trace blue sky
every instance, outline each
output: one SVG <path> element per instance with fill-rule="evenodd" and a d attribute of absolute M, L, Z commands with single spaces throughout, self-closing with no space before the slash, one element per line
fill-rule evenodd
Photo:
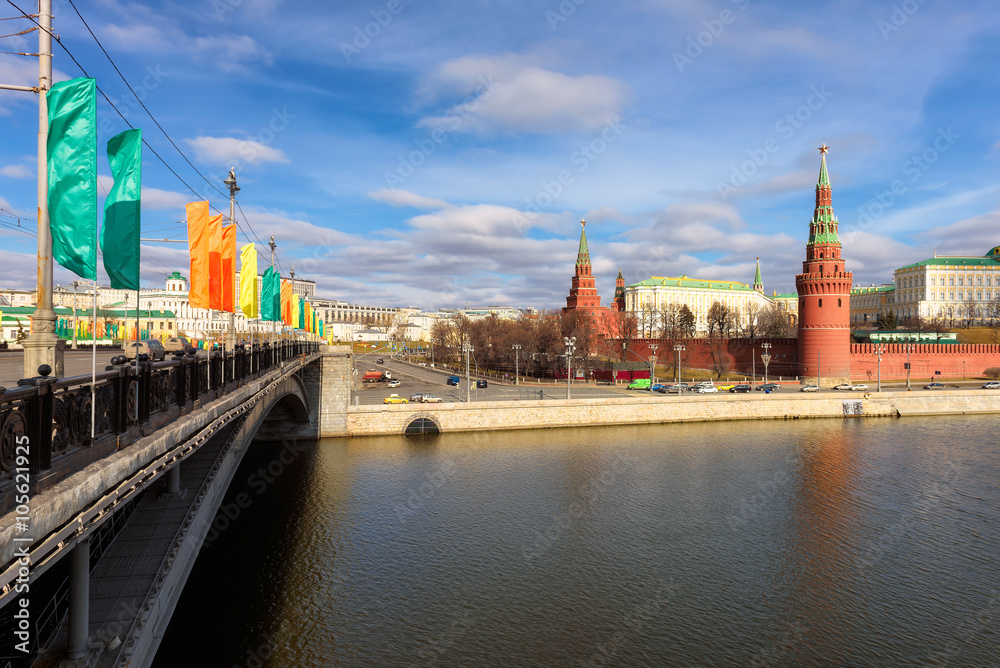
<path fill-rule="evenodd" d="M 110 0 L 75 3 L 144 103 L 194 165 L 220 189 L 229 166 L 235 166 L 245 218 L 262 242 L 274 235 L 282 268 L 317 281 L 319 295 L 359 303 L 424 307 L 500 304 L 554 309 L 565 304 L 583 217 L 602 299 L 611 300 L 619 266 L 629 283 L 660 274 L 749 281 L 759 255 L 767 291 L 791 292 L 802 260 L 819 164 L 818 146 L 825 143 L 845 257 L 858 285 L 890 281 L 893 268 L 938 254 L 983 254 L 1000 241 L 999 13 L 990 1 L 794 2 L 751 0 L 352 1 L 335 3 L 229 0 L 128 3 Z M 101 87 L 174 170 L 198 192 L 193 194 L 148 151 L 144 155 L 143 237 L 185 238 L 183 203 L 207 197 L 222 211 L 228 203 L 192 170 L 139 106 L 66 1 L 54 0 L 54 30 Z M 33 286 L 35 239 L 9 225 L 34 230 L 37 102 L 31 94 L 0 91 L 0 284 Z M 161 287 L 164 273 L 188 267 L 185 245 L 145 243 L 142 250 L 143 284 Z M 0 82 L 30 85 L 38 64 L 28 58 L 0 54 Z M 126 125 L 101 98 L 99 150 Z M 56 46 L 56 79 L 81 76 L 79 68 Z M 0 39 L 2 51 L 34 50 L 35 36 Z M 0 35 L 24 30 L 27 22 L 3 21 Z M 101 158 L 102 189 L 111 186 L 106 158 Z M 57 267 L 56 283 L 73 277 Z"/>

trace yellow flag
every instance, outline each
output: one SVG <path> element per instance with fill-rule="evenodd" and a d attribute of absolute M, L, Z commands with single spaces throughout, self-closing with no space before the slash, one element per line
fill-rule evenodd
<path fill-rule="evenodd" d="M 299 306 L 300 302 L 298 294 L 294 294 L 292 300 L 292 328 L 297 330 L 300 316 L 299 313 Z"/>
<path fill-rule="evenodd" d="M 259 294 L 257 288 L 257 253 L 253 243 L 244 246 L 241 250 L 240 285 L 240 295 L 239 306 L 247 319 L 254 319 L 258 317 L 259 309 Z"/>

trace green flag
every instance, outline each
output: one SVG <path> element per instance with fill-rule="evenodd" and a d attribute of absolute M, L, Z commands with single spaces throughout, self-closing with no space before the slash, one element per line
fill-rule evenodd
<path fill-rule="evenodd" d="M 109 276 L 112 289 L 139 290 L 140 248 L 140 224 L 141 156 L 142 138 L 140 129 L 131 129 L 117 135 L 108 141 L 108 157 L 114 183 L 104 203 L 104 222 L 101 232 L 101 244 L 104 266 Z"/>
<path fill-rule="evenodd" d="M 305 305 L 304 296 L 299 299 L 299 307 L 298 311 L 299 317 L 297 328 L 301 330 L 305 330 Z"/>
<path fill-rule="evenodd" d="M 265 271 L 262 278 L 260 306 L 261 318 L 262 321 L 278 321 L 281 319 L 280 308 L 280 281 L 278 284 L 273 280 L 277 275 L 273 267 L 268 267 Z"/>
<path fill-rule="evenodd" d="M 96 226 L 97 204 L 96 129 L 96 86 L 94 78 L 79 78 L 54 84 L 46 95 L 49 124 L 47 142 L 48 204 L 53 258 L 61 265 L 83 278 L 96 280 Z"/>

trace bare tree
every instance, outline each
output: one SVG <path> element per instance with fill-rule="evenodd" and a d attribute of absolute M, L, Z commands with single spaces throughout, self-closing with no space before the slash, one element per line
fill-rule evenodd
<path fill-rule="evenodd" d="M 975 311 L 979 304 L 975 298 L 973 291 L 969 290 L 966 298 L 963 304 L 964 312 L 964 326 L 967 329 L 974 324 L 975 316 Z"/>
<path fill-rule="evenodd" d="M 761 307 L 759 302 L 752 300 L 745 303 L 741 321 L 741 332 L 743 337 L 750 339 L 756 339 L 760 334 L 760 325 Z"/>
<path fill-rule="evenodd" d="M 787 338 L 793 336 L 793 330 L 791 319 L 787 313 L 781 309 L 777 303 L 772 303 L 762 311 L 759 317 L 759 326 L 761 334 L 767 338 Z"/>

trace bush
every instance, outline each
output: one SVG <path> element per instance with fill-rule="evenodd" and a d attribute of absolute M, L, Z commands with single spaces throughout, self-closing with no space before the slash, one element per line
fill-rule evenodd
<path fill-rule="evenodd" d="M 1000 367 L 991 367 L 986 369 L 984 373 L 987 378 L 995 380 L 1000 379 Z"/>

